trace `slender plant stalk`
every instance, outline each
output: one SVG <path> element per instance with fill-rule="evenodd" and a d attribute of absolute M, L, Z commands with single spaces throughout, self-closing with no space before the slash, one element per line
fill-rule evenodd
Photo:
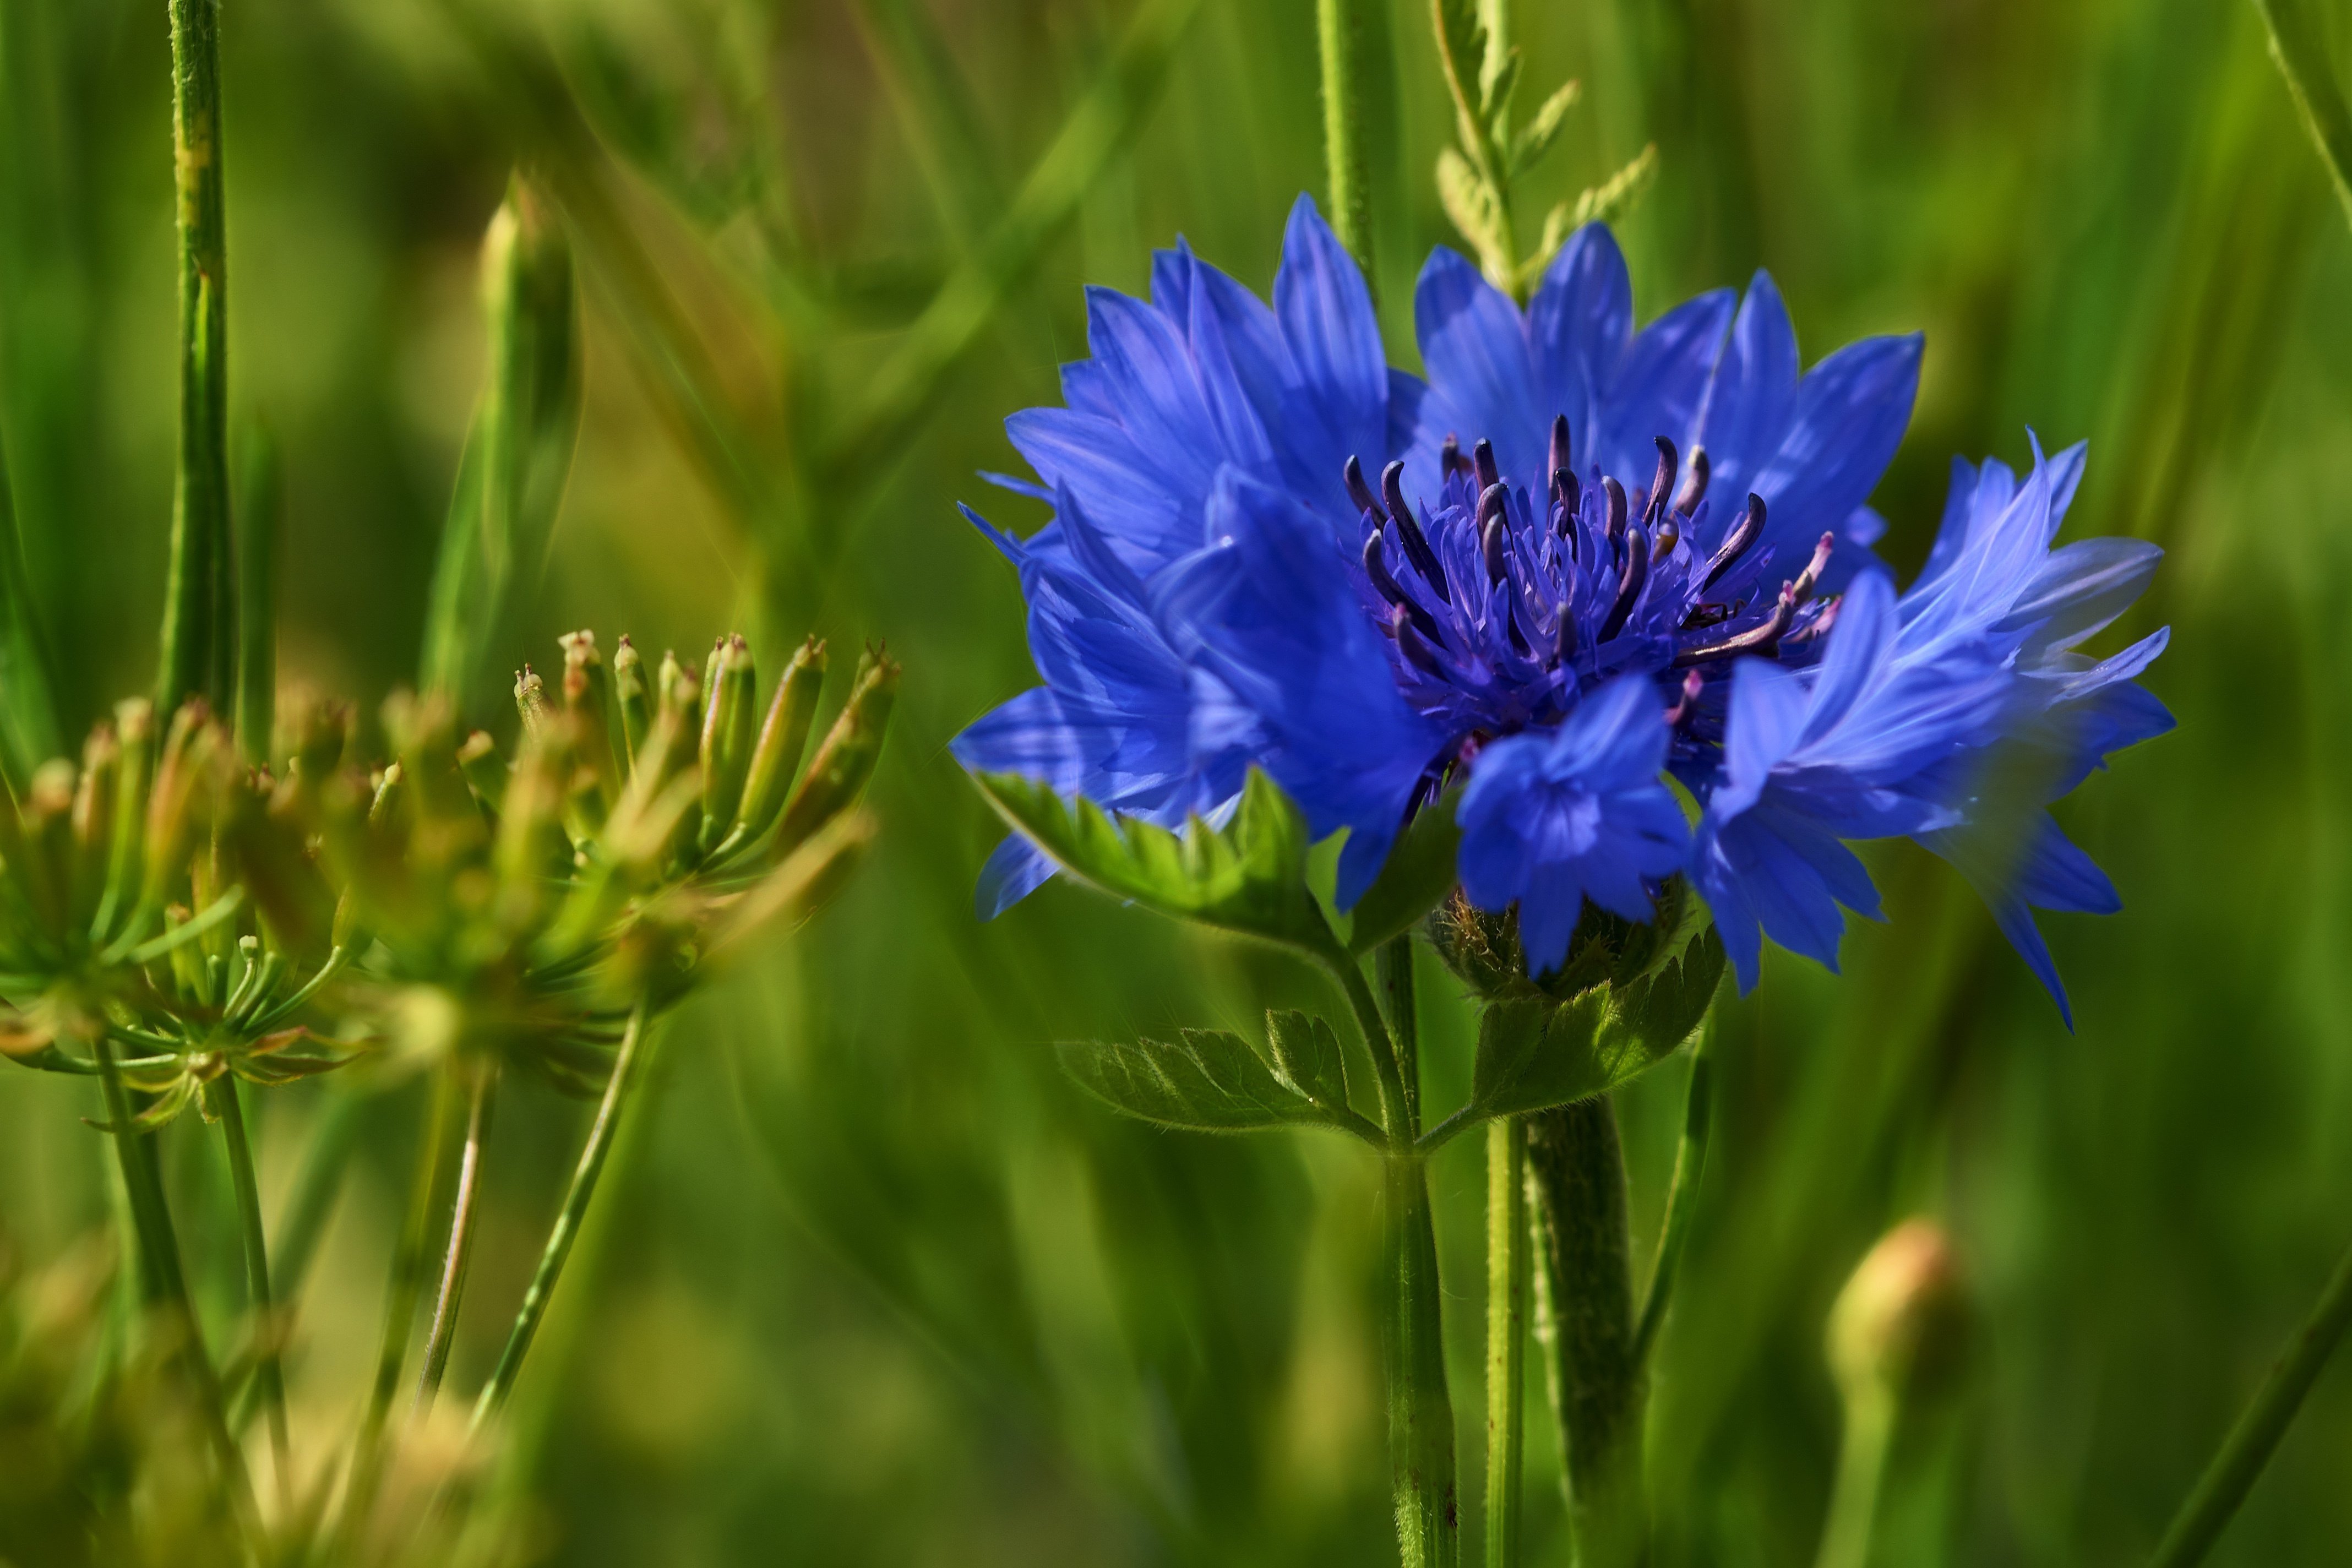
<path fill-rule="evenodd" d="M 2246 1407 L 2173 1521 L 2152 1560 L 2155 1568 L 2189 1568 L 2204 1559 L 2271 1458 L 2319 1374 L 2352 1322 L 2352 1252 L 2347 1252 L 2333 1272 L 2311 1313 Z"/>
<path fill-rule="evenodd" d="M 572 1247 L 596 1187 L 646 1052 L 642 1047 L 648 1028 L 651 998 L 642 998 L 632 1013 L 618 1048 L 602 1101 L 570 1186 L 491 1378 L 478 1396 L 469 1428 L 478 1433 L 507 1402 Z"/>
<path fill-rule="evenodd" d="M 478 1074 L 470 1093 L 467 1124 L 439 1289 L 425 1347 L 412 1419 L 420 1419 L 429 1411 L 443 1381 L 468 1270 L 482 1158 L 495 1107 L 499 1071 L 494 1063 Z"/>
<path fill-rule="evenodd" d="M 1529 1237 L 1525 1199 L 1526 1122 L 1518 1117 L 1504 1117 L 1489 1121 L 1487 1138 L 1487 1247 L 1486 1449 L 1485 1563 L 1487 1568 L 1515 1568 L 1520 1560 L 1524 1394 L 1525 1317 L 1528 1293 Z"/>
<path fill-rule="evenodd" d="M 221 620 L 230 548 L 226 431 L 226 273 L 220 120 L 218 0 L 169 0 L 173 74 L 176 221 L 178 242 L 181 407 L 178 458 L 157 698 L 158 713 L 169 715 L 190 695 L 207 695 L 219 711 L 226 712 L 235 694 L 221 682 L 233 648 L 234 622 Z"/>
<path fill-rule="evenodd" d="M 2348 219 L 2352 221 L 2352 112 L 2336 80 L 2325 35 L 2303 0 L 2254 0 L 2269 31 L 2273 55 L 2286 79 L 2294 100 L 2330 173 L 2334 188 Z"/>
<path fill-rule="evenodd" d="M 237 619 L 235 731 L 240 755 L 249 765 L 266 764 L 273 737 L 276 679 L 277 608 L 282 521 L 282 469 L 276 439 L 266 431 L 253 432 L 242 460 L 241 493 L 236 555 Z"/>
<path fill-rule="evenodd" d="M 219 1121 L 229 1164 L 246 1262 L 249 1305 L 257 1328 L 260 1348 L 255 1376 L 267 1407 L 274 1471 L 281 1498 L 290 1498 L 289 1449 L 282 1361 L 278 1342 L 281 1327 L 276 1313 L 257 1175 L 249 1134 L 235 1076 L 226 1073 L 211 1086 L 211 1100 Z"/>
<path fill-rule="evenodd" d="M 1368 286 L 1376 289 L 1367 142 L 1364 121 L 1364 0 L 1317 0 L 1328 189 L 1332 221 L 1339 238 L 1362 268 Z"/>
<path fill-rule="evenodd" d="M 1704 1040 L 1693 1060 L 1686 1093 L 1684 1127 L 1678 1145 L 1656 1259 L 1638 1321 L 1633 1353 L 1636 1367 L 1643 1365 L 1664 1321 L 1696 1205 L 1711 1127 L 1712 1066 Z"/>
<path fill-rule="evenodd" d="M 208 1352 L 188 1293 L 177 1241 L 152 1152 L 133 1122 L 133 1110 L 109 1039 L 101 1030 L 91 1041 L 109 1121 L 145 1268 L 142 1273 L 150 1302 L 166 1313 L 179 1340 L 178 1352 L 216 1455 L 232 1506 L 248 1543 L 260 1540 L 259 1512 L 243 1453 L 227 1425 L 222 1386 Z"/>
<path fill-rule="evenodd" d="M 405 1214 L 388 1274 L 377 1364 L 353 1457 L 338 1532 L 346 1549 L 367 1521 L 381 1479 L 389 1412 L 397 1391 L 423 1285 L 431 1219 L 444 1148 L 454 1116 L 455 1084 L 451 1073 L 436 1073 L 425 1128 L 418 1144 Z"/>
<path fill-rule="evenodd" d="M 1899 1405 L 1893 1389 L 1881 1381 L 1875 1381 L 1848 1398 L 1838 1469 L 1816 1568 L 1866 1568 L 1886 1462 L 1895 1426 Z"/>
<path fill-rule="evenodd" d="M 1624 1166 L 1612 1107 L 1601 1096 L 1528 1117 L 1528 1167 L 1542 1305 L 1550 1317 L 1538 1335 L 1546 1347 L 1548 1383 L 1562 1440 L 1565 1485 L 1579 1568 L 1620 1568 L 1643 1562 L 1647 1544 L 1642 1451 L 1644 1386 L 1634 1355 Z"/>
<path fill-rule="evenodd" d="M 0 772 L 21 797 L 35 767 L 64 752 L 54 695 L 55 679 L 23 555 L 8 466 L 0 452 Z"/>

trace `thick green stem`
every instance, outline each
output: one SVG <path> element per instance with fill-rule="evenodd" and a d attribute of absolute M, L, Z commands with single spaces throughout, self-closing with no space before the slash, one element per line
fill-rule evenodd
<path fill-rule="evenodd" d="M 1453 1415 L 1444 1358 L 1437 1258 L 1423 1159 L 1415 1154 L 1391 1154 L 1385 1164 L 1383 1218 L 1388 1311 L 1383 1338 L 1389 1388 L 1390 1438 L 1396 1529 L 1403 1568 L 1452 1568 L 1460 1559 L 1459 1506 Z"/>
<path fill-rule="evenodd" d="M 1328 174 L 1331 220 L 1341 243 L 1355 256 L 1370 288 L 1375 286 L 1364 98 L 1365 88 L 1363 0 L 1317 0 Z"/>
<path fill-rule="evenodd" d="M 1685 1122 L 1676 1155 L 1658 1250 L 1636 1331 L 1633 1353 L 1637 1367 L 1644 1363 L 1664 1319 L 1696 1205 L 1711 1124 L 1712 1065 L 1703 1042 L 1693 1060 L 1686 1093 Z"/>
<path fill-rule="evenodd" d="M 179 452 L 157 698 L 158 714 L 170 715 L 189 695 L 207 695 L 217 711 L 227 711 L 235 695 L 225 679 L 233 660 L 235 629 L 226 450 L 226 271 L 220 122 L 218 0 L 169 0 L 173 75 L 175 178 L 179 275 L 180 377 Z"/>
<path fill-rule="evenodd" d="M 211 1087 L 210 1096 L 220 1124 L 230 1169 L 246 1261 L 249 1308 L 256 1324 L 259 1351 L 255 1375 L 267 1407 L 274 1469 L 281 1497 L 290 1495 L 288 1424 L 279 1337 L 282 1330 L 275 1308 L 255 1163 L 240 1096 L 234 1075 L 225 1074 Z"/>
<path fill-rule="evenodd" d="M 1529 1249 L 1525 1194 L 1526 1122 L 1507 1116 L 1489 1122 L 1487 1139 L 1487 1245 L 1486 1450 L 1485 1561 L 1487 1568 L 1514 1568 L 1520 1559 L 1524 1390 L 1525 1318 L 1528 1291 Z"/>
<path fill-rule="evenodd" d="M 1580 1568 L 1622 1568 L 1643 1562 L 1647 1549 L 1642 1453 L 1645 1388 L 1634 1350 L 1624 1166 L 1612 1103 L 1603 1096 L 1535 1114 L 1528 1119 L 1528 1174 L 1536 1246 L 1539 1329 L 1554 1415 L 1559 1429 L 1570 1521 Z"/>
<path fill-rule="evenodd" d="M 216 1456 L 236 1513 L 248 1541 L 259 1541 L 259 1514 L 243 1453 L 226 1422 L 222 1385 L 208 1353 L 186 1287 L 178 1245 L 152 1150 L 133 1123 L 133 1110 L 109 1039 L 101 1030 L 89 1044 L 99 1068 L 104 1101 L 144 1267 L 143 1279 L 151 1303 L 166 1315 L 179 1342 L 177 1349 Z"/>
<path fill-rule="evenodd" d="M 1866 1568 L 1886 1460 L 1898 1413 L 1898 1403 L 1891 1387 L 1875 1382 L 1848 1398 L 1839 1466 L 1816 1568 Z"/>
<path fill-rule="evenodd" d="M 438 1296 L 425 1351 L 413 1417 L 421 1418 L 430 1410 L 445 1374 L 468 1269 L 483 1151 L 490 1129 L 498 1084 L 496 1065 L 482 1069 L 472 1085 L 467 1130 Z"/>
<path fill-rule="evenodd" d="M 569 1189 L 491 1378 L 480 1393 L 471 1418 L 471 1429 L 478 1432 L 508 1400 L 584 1218 L 645 1056 L 644 1042 L 648 1027 L 650 999 L 642 999 L 632 1013 L 618 1048 L 604 1093 Z"/>
<path fill-rule="evenodd" d="M 2176 1516 L 2152 1560 L 2155 1568 L 2189 1568 L 2204 1559 L 2271 1458 L 2315 1380 L 2352 1322 L 2352 1252 L 2347 1252 L 2330 1278 L 2308 1318 L 2264 1380 Z"/>

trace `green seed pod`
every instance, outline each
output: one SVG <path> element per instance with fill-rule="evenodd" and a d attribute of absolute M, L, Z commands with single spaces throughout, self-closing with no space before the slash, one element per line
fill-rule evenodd
<path fill-rule="evenodd" d="M 714 848 L 734 818 L 744 795 L 757 738 L 756 669 L 746 640 L 738 634 L 727 640 L 719 662 L 718 682 L 709 704 L 699 758 L 702 775 L 700 847 L 705 853 Z"/>
<path fill-rule="evenodd" d="M 478 730 L 471 732 L 458 749 L 457 759 L 461 770 L 480 807 L 493 818 L 501 810 L 509 773 L 499 757 L 494 739 L 486 731 Z"/>
<path fill-rule="evenodd" d="M 870 776 L 882 749 L 901 670 L 879 647 L 870 647 L 862 658 L 847 700 L 786 806 L 772 856 L 782 858 L 856 801 Z"/>
<path fill-rule="evenodd" d="M 35 909 L 47 929 L 60 936 L 68 929 L 76 858 L 72 818 L 78 775 L 73 763 L 57 757 L 37 767 L 30 779 L 22 811 Z"/>
<path fill-rule="evenodd" d="M 505 786 L 492 861 L 503 902 L 527 889 L 533 902 L 541 896 L 537 890 L 545 879 L 563 877 L 573 854 L 563 823 L 574 763 L 557 735 L 544 731 L 525 738 L 519 759 Z"/>
<path fill-rule="evenodd" d="M 152 702 L 142 697 L 117 704 L 116 721 L 120 758 L 115 818 L 113 822 L 105 890 L 93 931 L 93 939 L 101 944 L 113 939 L 138 896 L 142 875 L 146 820 L 155 755 Z"/>
<path fill-rule="evenodd" d="M 593 787 L 578 792 L 585 805 L 590 826 L 600 826 L 618 795 L 621 782 L 620 764 L 612 739 L 613 679 L 596 647 L 593 631 L 583 629 L 560 638 L 564 653 L 563 693 L 566 710 L 572 716 L 580 763 L 593 777 Z"/>
<path fill-rule="evenodd" d="M 788 789 L 802 760 L 827 665 L 825 643 L 812 637 L 796 651 L 776 691 L 758 740 L 740 807 L 739 825 L 746 838 L 756 838 L 772 826 L 782 810 Z"/>
<path fill-rule="evenodd" d="M 445 823 L 479 822 L 479 816 L 457 763 L 456 710 L 445 694 L 430 693 L 421 696 L 401 690 L 386 700 L 383 712 L 384 727 L 424 819 Z"/>
<path fill-rule="evenodd" d="M 527 663 L 517 675 L 514 687 L 514 695 L 519 713 L 526 734 L 535 734 L 548 719 L 550 711 L 542 680 Z"/>
<path fill-rule="evenodd" d="M 613 680 L 631 771 L 635 768 L 651 722 L 653 707 L 641 657 L 625 633 L 619 637 L 612 663 Z"/>
<path fill-rule="evenodd" d="M 74 849 L 71 877 L 70 917 L 74 929 L 86 931 L 104 895 L 119 805 L 121 752 L 111 724 L 100 723 L 86 742 L 83 765 L 70 810 Z"/>
<path fill-rule="evenodd" d="M 1966 1294 L 1951 1244 L 1942 1228 L 1927 1219 L 1912 1219 L 1889 1231 L 1864 1258 L 1839 1296 L 1829 1321 L 1826 1347 L 1829 1362 L 1850 1401 L 1882 1394 L 1903 1401 L 1931 1396 L 1953 1385 L 1967 1349 L 1969 1317 Z"/>
<path fill-rule="evenodd" d="M 722 635 L 715 639 L 711 651 L 701 667 L 698 690 L 704 705 L 697 732 L 698 752 L 705 755 L 713 742 L 713 731 L 719 717 L 718 699 L 723 658 L 729 645 L 729 637 Z"/>
<path fill-rule="evenodd" d="M 202 699 L 191 699 L 174 714 L 162 747 L 147 811 L 142 903 L 151 910 L 162 909 L 187 873 L 199 829 L 208 825 L 213 764 L 226 740 Z"/>

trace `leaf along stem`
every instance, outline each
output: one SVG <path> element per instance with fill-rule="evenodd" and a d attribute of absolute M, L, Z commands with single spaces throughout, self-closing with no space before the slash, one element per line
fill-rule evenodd
<path fill-rule="evenodd" d="M 1694 1055 L 1686 1093 L 1684 1126 L 1677 1149 L 1657 1254 L 1637 1324 L 1633 1352 L 1636 1367 L 1643 1364 L 1664 1321 L 1696 1205 L 1711 1127 L 1712 1063 L 1706 1049 L 1709 1031 Z"/>
<path fill-rule="evenodd" d="M 1504 1117 L 1489 1122 L 1487 1136 L 1487 1196 L 1486 1449 L 1485 1563 L 1487 1568 L 1515 1568 L 1520 1560 L 1524 1407 L 1525 1315 L 1528 1292 L 1529 1239 L 1525 1194 L 1526 1123 L 1520 1117 Z"/>
<path fill-rule="evenodd" d="M 499 1072 L 495 1062 L 477 1073 L 470 1088 L 467 1122 L 439 1289 L 425 1344 L 412 1420 L 420 1419 L 429 1412 L 444 1378 L 469 1267 L 483 1154 L 493 1118 Z"/>
<path fill-rule="evenodd" d="M 2189 1568 L 2205 1558 L 2276 1449 L 2317 1377 L 2352 1322 L 2352 1251 L 2347 1251 L 2327 1281 L 2311 1312 L 2237 1421 L 2174 1519 L 2152 1560 L 2153 1568 Z"/>
<path fill-rule="evenodd" d="M 260 1348 L 254 1374 L 267 1410 L 274 1472 L 281 1499 L 290 1499 L 289 1446 L 278 1322 L 273 1293 L 254 1156 L 235 1074 L 224 1072 L 209 1088 L 229 1165 L 246 1263 L 249 1307 Z"/>
<path fill-rule="evenodd" d="M 478 1397 L 469 1428 L 478 1434 L 512 1394 L 514 1384 L 578 1234 L 608 1156 L 632 1088 L 641 1074 L 651 1007 L 650 996 L 641 998 L 631 1014 L 615 1056 L 604 1096 L 571 1184 L 493 1374 Z"/>

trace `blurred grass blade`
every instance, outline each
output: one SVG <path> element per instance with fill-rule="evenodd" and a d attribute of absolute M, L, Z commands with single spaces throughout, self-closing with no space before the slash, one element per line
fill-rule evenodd
<path fill-rule="evenodd" d="M 2305 124 L 2328 167 L 2337 196 L 2352 222 L 2352 119 L 2320 26 L 2303 0 L 2254 0 L 2269 31 L 2273 55 L 2285 79 Z"/>
<path fill-rule="evenodd" d="M 989 161 L 987 138 L 971 92 L 923 0 L 859 0 L 854 13 L 919 163 L 961 253 L 971 253 L 1002 206 L 1002 186 Z"/>
<path fill-rule="evenodd" d="M 208 695 L 217 711 L 227 712 L 234 695 L 227 683 L 234 629 L 234 589 L 227 574 L 231 526 L 226 461 L 226 287 L 220 113 L 217 0 L 170 0 L 179 269 L 180 381 L 179 450 L 157 696 L 158 711 L 169 715 L 188 695 Z"/>
<path fill-rule="evenodd" d="M 10 787 L 21 795 L 35 767 L 63 752 L 46 645 L 25 566 L 13 502 L 11 478 L 4 453 L 0 453 L 0 767 Z"/>
<path fill-rule="evenodd" d="M 519 563 L 535 558 L 545 544 L 568 478 L 579 426 L 583 381 L 571 251 L 560 224 L 519 177 L 491 222 L 483 245 L 482 279 L 490 352 L 484 398 L 477 415 L 436 563 L 420 679 L 425 689 L 446 692 L 461 703 L 477 683 L 487 645 L 501 623 Z"/>
<path fill-rule="evenodd" d="M 253 431 L 242 462 L 236 562 L 238 604 L 235 724 L 240 756 L 257 766 L 268 761 L 272 742 L 276 672 L 277 614 L 283 540 L 283 486 L 281 457 L 274 436 L 265 428 Z"/>
<path fill-rule="evenodd" d="M 1177 44 L 1199 8 L 1199 0 L 1145 0 L 1096 79 L 1089 85 L 980 250 L 951 275 L 887 360 L 877 369 L 821 449 L 821 476 L 850 475 L 887 460 L 939 396 L 947 372 L 972 348 L 1014 285 L 1030 270 L 1046 242 L 1075 215 L 1080 202 L 1135 135 L 1165 79 Z"/>

